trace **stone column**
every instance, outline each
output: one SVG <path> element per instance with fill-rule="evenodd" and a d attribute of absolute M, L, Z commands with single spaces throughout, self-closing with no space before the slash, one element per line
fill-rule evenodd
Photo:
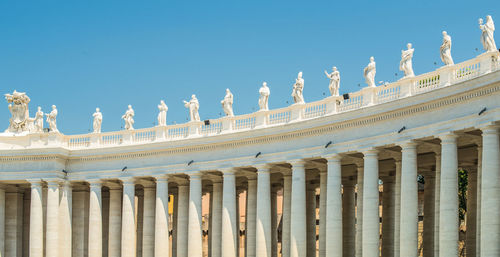
<path fill-rule="evenodd" d="M 194 174 L 190 176 L 189 199 L 189 205 L 188 240 L 188 244 L 187 255 L 190 257 L 202 257 L 202 225 L 201 216 L 202 200 L 202 183 L 201 174 Z"/>
<path fill-rule="evenodd" d="M 165 257 L 169 256 L 170 252 L 169 245 L 169 206 L 168 179 L 165 177 L 160 177 L 156 179 L 156 196 L 155 205 L 154 234 L 154 257 Z"/>
<path fill-rule="evenodd" d="M 306 238 L 307 244 L 307 256 L 316 256 L 316 185 L 311 182 L 313 181 L 308 181 L 306 187 L 306 227 L 307 233 L 306 231 L 307 240 Z"/>
<path fill-rule="evenodd" d="M 439 245 L 440 249 L 439 251 L 440 257 L 454 257 L 458 256 L 458 241 L 459 237 L 458 218 L 458 163 L 456 135 L 452 134 L 448 134 L 441 136 L 442 154 L 441 171 L 440 204 L 440 214 Z M 484 255 L 487 256 L 496 256 L 494 255 Z"/>
<path fill-rule="evenodd" d="M 221 240 L 222 220 L 222 203 L 223 199 L 222 188 L 222 183 L 219 181 L 213 181 L 213 198 L 212 215 L 213 213 L 212 222 L 212 232 L 211 234 L 212 238 L 211 242 L 212 246 L 211 248 L 212 252 L 212 257 L 221 256 L 221 252 L 222 244 Z"/>
<path fill-rule="evenodd" d="M 5 256 L 9 256 L 18 257 L 22 256 L 22 234 L 23 212 L 23 197 L 22 193 L 18 191 L 18 188 L 13 188 L 12 191 L 6 193 L 5 198 L 5 252 Z"/>
<path fill-rule="evenodd" d="M 291 224 L 290 235 L 291 233 L 290 242 L 290 257 L 306 257 L 307 252 L 306 227 L 306 186 L 305 161 L 299 160 L 292 162 L 292 183 L 291 206 Z"/>
<path fill-rule="evenodd" d="M 102 242 L 103 244 L 102 235 L 102 198 L 101 200 L 102 186 L 100 180 L 93 180 L 89 181 L 90 185 L 89 211 L 89 236 L 88 257 L 102 257 Z"/>
<path fill-rule="evenodd" d="M 0 256 L 5 256 L 5 243 L 4 245 L 5 237 L 5 190 L 3 186 L 4 185 L 0 185 Z"/>
<path fill-rule="evenodd" d="M 253 177 L 249 177 L 248 180 L 247 201 L 246 218 L 246 232 L 245 236 L 246 240 L 246 257 L 256 257 L 255 249 L 256 245 L 256 220 L 257 198 L 257 180 Z"/>
<path fill-rule="evenodd" d="M 173 205 L 172 234 L 171 239 L 172 237 L 171 244 L 171 256 L 177 256 L 177 245 L 178 247 L 177 238 L 177 234 L 178 228 L 177 230 L 178 224 L 178 204 L 179 200 L 178 187 L 177 190 L 176 190 L 172 192 L 173 196 L 173 201 L 174 201 Z"/>
<path fill-rule="evenodd" d="M 223 171 L 223 194 L 222 217 L 222 240 L 221 240 L 223 247 L 222 246 L 221 257 L 236 257 L 238 252 L 237 245 L 237 241 L 239 237 L 237 233 L 237 227 L 236 200 L 236 186 L 234 170 L 228 169 Z"/>
<path fill-rule="evenodd" d="M 142 237 L 143 235 L 142 246 L 142 257 L 153 257 L 155 252 L 154 248 L 155 246 L 155 213 L 156 199 L 155 184 L 144 184 L 144 195 L 143 218 L 143 230 Z"/>
<path fill-rule="evenodd" d="M 379 213 L 379 192 L 378 187 L 379 183 L 378 156 L 378 151 L 373 149 L 363 152 L 364 156 L 363 206 L 363 221 L 362 226 L 363 230 L 362 235 L 362 257 L 379 257 L 379 238 L 380 234 Z"/>
<path fill-rule="evenodd" d="M 400 228 L 401 206 L 401 180 L 402 166 L 401 161 L 398 157 L 395 161 L 395 168 L 396 166 L 395 175 L 395 180 L 394 201 L 395 203 L 394 210 L 394 257 L 400 257 Z"/>
<path fill-rule="evenodd" d="M 258 180 L 257 183 L 257 198 L 256 221 L 256 256 L 261 257 L 271 257 L 271 243 L 272 245 L 271 239 L 272 235 L 271 226 L 271 195 L 270 172 L 269 167 L 265 166 L 258 166 L 257 169 Z"/>
<path fill-rule="evenodd" d="M 355 246 L 355 257 L 362 257 L 362 252 L 363 246 L 362 248 L 363 222 L 363 196 L 364 174 L 364 167 L 358 164 L 357 169 L 357 185 L 356 208 L 356 223 Z"/>
<path fill-rule="evenodd" d="M 283 214 L 282 223 L 282 245 L 281 243 L 282 251 L 282 257 L 290 257 L 290 248 L 291 214 L 291 195 L 292 177 L 290 172 L 283 172 L 283 185 L 284 183 L 283 192 L 283 206 L 282 210 Z"/>
<path fill-rule="evenodd" d="M 468 181 L 467 202 L 466 225 L 466 257 L 476 257 L 476 224 L 477 216 L 476 218 L 477 208 L 477 171 L 474 166 L 474 168 L 467 168 L 468 174 Z"/>
<path fill-rule="evenodd" d="M 418 199 L 417 176 L 417 144 L 411 141 L 402 144 L 402 163 L 401 186 L 401 193 L 400 242 L 400 257 L 417 257 L 418 247 Z"/>
<path fill-rule="evenodd" d="M 439 223 L 440 215 L 440 198 L 441 176 L 441 153 L 439 152 L 435 154 L 436 163 L 435 170 L 436 168 L 435 179 L 435 203 L 434 207 L 435 211 L 434 216 L 435 217 L 434 222 L 434 255 L 435 257 L 439 257 L 439 235 L 440 221 Z"/>
<path fill-rule="evenodd" d="M 45 242 L 46 244 L 45 248 L 46 256 L 58 256 L 59 254 L 59 199 L 59 181 L 52 180 L 47 182 L 47 189 L 48 187 L 47 196 L 47 210 L 46 223 L 47 221 L 46 230 L 46 238 Z"/>
<path fill-rule="evenodd" d="M 326 242 L 330 242 L 326 246 L 326 257 L 342 257 L 343 253 L 342 226 L 343 217 L 342 216 L 342 197 L 341 174 L 341 155 L 332 155 L 327 158 L 327 189 L 325 193 L 326 199 L 326 211 L 327 215 L 325 215 L 326 219 Z M 320 191 L 321 195 L 323 195 L 323 191 Z"/>
<path fill-rule="evenodd" d="M 394 178 L 392 175 L 383 179 L 382 208 L 382 256 L 394 256 L 394 194 Z"/>
<path fill-rule="evenodd" d="M 122 257 L 136 257 L 136 232 L 135 209 L 135 183 L 133 178 L 123 180 L 122 219 L 121 242 L 121 251 Z"/>
<path fill-rule="evenodd" d="M 326 234 L 327 228 L 326 230 L 327 206 L 327 173 L 325 169 L 320 172 L 320 196 L 319 219 L 319 257 L 326 257 Z"/>
<path fill-rule="evenodd" d="M 480 246 L 481 230 L 481 191 L 482 169 L 482 143 L 479 143 L 477 149 L 478 153 L 477 174 L 477 189 L 476 187 L 477 194 L 476 205 L 477 203 L 476 210 L 476 256 L 481 256 Z"/>
<path fill-rule="evenodd" d="M 72 235 L 72 253 L 71 257 L 84 257 L 85 243 L 85 233 L 86 229 L 85 222 L 85 213 L 87 208 L 86 204 L 87 192 L 80 188 L 80 189 L 75 188 L 75 192 L 73 192 L 72 199 L 72 223 L 73 228 Z"/>
<path fill-rule="evenodd" d="M 343 184 L 342 209 L 342 257 L 351 257 L 355 256 L 355 197 L 355 182 L 349 177 Z M 330 244 L 327 244 L 327 249 L 330 249 Z M 327 256 L 330 257 L 328 254 L 331 250 L 327 250 Z M 327 233 L 331 232 L 327 228 Z M 328 221 L 327 224 L 328 227 Z M 335 249 L 332 250 L 335 251 Z"/>
<path fill-rule="evenodd" d="M 177 229 L 177 253 L 176 257 L 188 257 L 188 237 L 189 215 L 189 185 L 182 184 L 178 186 L 178 211 L 177 209 L 178 216 L 177 220 L 178 224 Z"/>
<path fill-rule="evenodd" d="M 277 221 L 277 192 L 280 188 L 273 186 L 271 186 L 271 236 L 272 234 L 271 241 L 271 256 L 273 257 L 277 257 L 277 245 L 278 241 L 277 226 L 278 228 Z"/>
<path fill-rule="evenodd" d="M 121 235 L 122 209 L 122 194 L 121 187 L 115 186 L 109 186 L 110 197 L 109 216 L 109 227 L 108 232 L 109 237 L 108 240 L 108 257 L 121 257 Z"/>
<path fill-rule="evenodd" d="M 435 223 L 434 225 L 435 217 L 435 175 L 433 172 L 429 172 L 424 176 L 425 181 L 424 190 L 424 219 L 423 226 L 424 224 L 423 239 L 423 256 L 434 256 L 434 232 Z"/>
<path fill-rule="evenodd" d="M 481 194 L 481 240 L 480 244 L 481 256 L 500 256 L 500 185 L 499 181 L 500 181 L 499 139 L 498 128 L 495 126 L 489 126 L 482 128 L 482 144 L 483 148 L 482 155 Z"/>
<path fill-rule="evenodd" d="M 59 214 L 60 224 L 59 228 L 60 238 L 59 248 L 60 256 L 72 256 L 72 189 L 71 185 L 69 181 L 64 181 L 62 186 L 61 199 L 59 205 Z"/>

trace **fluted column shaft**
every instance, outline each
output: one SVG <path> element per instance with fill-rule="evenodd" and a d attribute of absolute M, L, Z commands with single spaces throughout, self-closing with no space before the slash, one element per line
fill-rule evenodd
<path fill-rule="evenodd" d="M 187 252 L 189 257 L 202 257 L 202 224 L 201 219 L 202 197 L 202 184 L 201 175 L 197 174 L 190 175 L 189 200 L 189 216 L 188 229 L 188 247 Z"/>
<path fill-rule="evenodd" d="M 307 256 L 316 256 L 316 185 L 308 183 L 306 187 L 306 214 L 307 246 Z"/>
<path fill-rule="evenodd" d="M 401 211 L 400 244 L 400 257 L 417 257 L 418 247 L 418 200 L 417 177 L 417 144 L 413 142 L 407 142 L 402 145 L 402 163 L 401 186 Z"/>
<path fill-rule="evenodd" d="M 319 220 L 319 257 L 325 257 L 326 255 L 326 226 L 327 208 L 326 210 L 327 202 L 327 174 L 325 171 L 321 171 L 323 172 L 320 172 L 320 197 Z"/>
<path fill-rule="evenodd" d="M 282 213 L 283 211 L 282 218 L 282 242 L 281 246 L 282 250 L 282 257 L 290 257 L 290 247 L 291 213 L 291 194 L 292 178 L 291 174 L 287 172 L 287 173 L 283 174 L 283 204 Z"/>
<path fill-rule="evenodd" d="M 363 249 L 362 245 L 363 223 L 363 195 L 364 173 L 364 167 L 358 165 L 357 170 L 357 186 L 356 209 L 356 216 L 355 251 L 355 257 L 362 257 L 362 249 Z"/>
<path fill-rule="evenodd" d="M 46 236 L 45 245 L 46 256 L 58 256 L 59 254 L 59 199 L 59 185 L 58 181 L 49 181 L 47 184 L 47 201 Z"/>
<path fill-rule="evenodd" d="M 178 211 L 177 209 L 178 216 L 177 220 L 178 224 L 177 229 L 177 257 L 188 257 L 188 240 L 189 218 L 189 185 L 179 185 L 178 188 Z"/>
<path fill-rule="evenodd" d="M 59 213 L 60 225 L 59 229 L 60 237 L 60 241 L 59 246 L 60 256 L 72 256 L 72 190 L 70 182 L 64 181 L 62 188 L 61 199 L 59 205 Z"/>
<path fill-rule="evenodd" d="M 379 257 L 379 237 L 380 233 L 379 220 L 379 197 L 378 184 L 379 186 L 378 154 L 376 150 L 369 150 L 364 152 L 364 171 L 363 194 L 363 222 L 362 226 L 363 230 L 362 235 L 362 257 Z"/>
<path fill-rule="evenodd" d="M 348 181 L 343 184 L 342 207 L 342 257 L 353 257 L 355 254 L 355 194 L 355 190 L 354 181 Z M 327 234 L 331 230 L 327 229 Z M 330 244 L 327 244 L 327 248 L 328 249 Z M 327 250 L 328 254 L 329 250 Z"/>
<path fill-rule="evenodd" d="M 257 176 L 258 176 L 257 187 L 257 200 L 256 223 L 256 256 L 261 257 L 271 257 L 271 239 L 272 235 L 271 226 L 271 196 L 270 173 L 269 169 L 266 167 L 258 167 Z"/>
<path fill-rule="evenodd" d="M 291 224 L 290 235 L 291 233 L 290 242 L 290 257 L 306 257 L 307 252 L 306 237 L 306 178 L 305 169 L 303 161 L 297 161 L 292 164 L 292 181 L 291 204 Z"/>
<path fill-rule="evenodd" d="M 320 200 L 324 194 L 326 197 L 326 236 L 325 240 L 326 248 L 326 257 L 342 257 L 343 253 L 342 220 L 343 222 L 342 211 L 342 197 L 341 174 L 341 158 L 339 155 L 335 155 L 328 158 L 326 178 L 327 186 L 326 193 L 320 187 Z M 320 213 L 322 212 L 320 208 Z M 351 192 L 352 195 L 354 192 Z"/>
<path fill-rule="evenodd" d="M 275 187 L 271 186 L 271 256 L 273 257 L 277 257 L 277 245 L 278 241 L 277 226 L 278 228 L 277 219 L 277 190 L 279 190 Z"/>
<path fill-rule="evenodd" d="M 153 257 L 155 252 L 154 249 L 155 243 L 154 245 L 155 239 L 155 217 L 156 195 L 156 191 L 154 185 L 149 185 L 144 187 L 143 225 L 142 242 L 142 257 Z"/>
<path fill-rule="evenodd" d="M 245 234 L 246 242 L 246 257 L 256 257 L 256 220 L 257 198 L 257 180 L 254 178 L 249 178 L 248 181 L 247 200 L 246 219 L 246 236 Z"/>
<path fill-rule="evenodd" d="M 103 244 L 102 235 L 103 237 L 102 228 L 102 201 L 101 197 L 102 189 L 100 181 L 90 181 L 90 187 L 89 210 L 89 240 L 88 253 L 89 257 L 102 257 L 102 242 Z"/>
<path fill-rule="evenodd" d="M 223 186 L 221 182 L 218 181 L 213 183 L 213 187 L 212 216 L 213 214 L 212 221 L 212 238 L 211 242 L 212 246 L 211 248 L 212 252 L 212 257 L 221 256 L 221 250 L 222 246 L 221 242 L 222 216 L 222 206 L 223 196 L 222 192 L 223 190 Z"/>
<path fill-rule="evenodd" d="M 482 154 L 481 203 L 481 239 L 480 246 L 481 256 L 500 256 L 500 182 L 499 137 L 498 128 L 494 126 L 489 126 L 482 129 L 483 134 L 482 136 L 483 140 L 482 144 L 483 148 Z"/>
<path fill-rule="evenodd" d="M 129 179 L 123 181 L 122 217 L 121 248 L 121 253 L 122 257 L 136 257 L 136 232 L 135 209 L 135 185 L 133 180 Z"/>
<path fill-rule="evenodd" d="M 394 195 L 394 177 L 390 176 L 383 179 L 382 208 L 382 245 L 381 249 L 382 253 L 382 256 L 387 256 L 394 257 Z"/>
<path fill-rule="evenodd" d="M 110 192 L 109 222 L 108 239 L 108 257 L 121 257 L 121 231 L 122 213 L 121 209 L 122 203 L 122 193 L 120 188 L 110 188 L 109 192 Z"/>
<path fill-rule="evenodd" d="M 161 177 L 156 180 L 155 218 L 154 233 L 154 257 L 168 257 L 170 253 L 169 244 L 169 201 L 168 180 L 167 178 Z"/>
<path fill-rule="evenodd" d="M 222 218 L 222 245 L 223 243 L 222 251 L 222 257 L 237 257 L 237 241 L 239 237 L 237 234 L 237 225 L 236 202 L 236 188 L 235 175 L 233 170 L 227 170 L 223 172 L 223 195 Z"/>
<path fill-rule="evenodd" d="M 466 231 L 466 257 L 476 257 L 476 239 L 477 203 L 477 172 L 475 168 L 467 168 L 468 173 L 467 194 Z"/>
<path fill-rule="evenodd" d="M 458 220 L 458 163 L 456 135 L 448 134 L 441 137 L 442 150 L 441 155 L 442 160 L 441 165 L 441 176 L 440 199 L 440 222 L 439 237 L 440 257 L 454 257 L 458 256 L 458 237 L 459 235 Z"/>

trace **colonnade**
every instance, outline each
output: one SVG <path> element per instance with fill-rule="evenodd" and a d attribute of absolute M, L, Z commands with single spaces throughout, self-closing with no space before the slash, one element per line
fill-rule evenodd
<path fill-rule="evenodd" d="M 356 152 L 330 153 L 314 158 L 295 158 L 279 161 L 271 161 L 239 167 L 229 167 L 150 176 L 99 178 L 77 181 L 69 179 L 28 179 L 26 183 L 3 183 L 0 192 L 0 256 L 50 257 L 54 256 L 93 257 L 161 257 L 240 256 L 240 248 L 246 257 L 309 257 L 313 256 L 326 257 L 430 256 L 454 257 L 459 255 L 459 237 L 458 168 L 469 170 L 467 209 L 466 256 L 500 256 L 500 151 L 498 127 L 491 125 L 478 129 L 479 134 L 447 133 L 432 139 L 407 141 L 393 145 L 363 149 Z M 419 221 L 419 174 L 425 178 L 423 193 L 423 221 Z M 202 217 L 202 194 L 210 194 L 208 221 Z M 241 190 L 246 192 L 245 213 L 240 214 L 238 195 Z M 458 143 L 465 138 L 472 138 L 473 146 Z M 204 236 L 202 222 L 209 222 L 208 233 Z M 245 242 L 240 244 L 240 231 L 244 231 Z M 173 195 L 173 210 L 169 210 L 169 198 Z M 419 235 L 419 222 L 423 222 L 423 235 Z M 281 215 L 277 215 L 277 204 L 283 209 Z M 245 217 L 243 226 L 240 217 Z M 278 202 L 277 193 L 282 196 Z"/>

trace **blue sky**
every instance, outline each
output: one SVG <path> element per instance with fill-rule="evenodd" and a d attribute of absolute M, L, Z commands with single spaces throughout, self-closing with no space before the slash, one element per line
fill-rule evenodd
<path fill-rule="evenodd" d="M 362 71 L 372 55 L 377 63 L 376 81 L 394 81 L 400 78 L 402 73 L 398 68 L 401 50 L 411 41 L 415 50 L 413 67 L 417 75 L 440 67 L 439 48 L 442 40 L 441 31 L 447 30 L 453 39 L 452 54 L 456 63 L 472 58 L 482 52 L 477 19 L 490 14 L 500 27 L 500 11 L 497 1 L 371 1 L 367 2 L 347 1 L 225 1 L 8 1 L 0 1 L 0 94 L 9 93 L 15 90 L 27 92 L 31 99 L 30 109 L 32 116 L 39 105 L 46 113 L 54 103 L 59 109 L 58 128 L 64 134 L 89 133 L 94 107 L 100 107 L 104 116 L 103 132 L 120 130 L 123 125 L 121 117 L 130 103 L 135 111 L 136 128 L 151 127 L 156 120 L 158 102 L 163 98 L 169 107 L 167 124 L 187 122 L 188 112 L 181 102 L 196 94 L 200 102 L 200 115 L 202 119 L 218 118 L 223 113 L 220 103 L 227 87 L 234 93 L 234 111 L 236 115 L 250 113 L 258 109 L 258 90 L 263 81 L 267 81 L 271 91 L 269 104 L 271 109 L 287 106 L 292 102 L 291 88 L 298 71 L 303 71 L 305 82 L 304 94 L 306 102 L 322 99 L 328 92 L 328 81 L 323 72 L 336 65 L 341 73 L 341 93 L 354 92 L 365 86 Z M 0 106 L 0 130 L 7 129 L 10 115 L 6 102 L 2 98 Z"/>

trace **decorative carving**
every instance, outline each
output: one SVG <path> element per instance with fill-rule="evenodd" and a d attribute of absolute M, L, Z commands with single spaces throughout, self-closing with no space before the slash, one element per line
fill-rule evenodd
<path fill-rule="evenodd" d="M 443 42 L 440 48 L 440 55 L 441 59 L 445 65 L 453 65 L 454 63 L 451 54 L 451 47 L 452 43 L 451 38 L 447 33 L 448 32 L 444 31 L 442 32 L 443 38 Z"/>
<path fill-rule="evenodd" d="M 233 109 L 232 104 L 233 106 L 233 95 L 228 88 L 227 90 L 226 88 L 226 94 L 224 98 L 221 102 L 222 107 L 224 112 L 228 117 L 232 117 L 234 116 Z"/>
<path fill-rule="evenodd" d="M 259 95 L 260 93 L 259 100 L 259 105 L 260 111 L 265 111 L 269 110 L 268 105 L 268 101 L 270 94 L 270 90 L 266 82 L 263 82 L 262 86 L 259 90 Z"/>
<path fill-rule="evenodd" d="M 375 82 L 376 68 L 376 64 L 374 60 L 374 56 L 370 57 L 370 61 L 368 65 L 364 68 L 364 76 L 365 80 L 369 87 L 374 87 L 376 86 Z"/>
<path fill-rule="evenodd" d="M 188 102 L 183 100 L 185 107 L 189 109 L 190 119 L 190 121 L 200 121 L 200 118 L 198 110 L 199 110 L 199 102 L 195 95 L 193 94 L 190 101 Z"/>
<path fill-rule="evenodd" d="M 339 70 L 338 72 L 337 67 L 334 66 L 332 69 L 332 72 L 329 74 L 326 70 L 324 71 L 326 75 L 330 80 L 329 85 L 329 89 L 332 97 L 333 96 L 339 96 L 340 75 Z"/>
<path fill-rule="evenodd" d="M 125 122 L 125 129 L 127 130 L 131 130 L 135 129 L 133 127 L 134 121 L 133 116 L 134 118 L 135 114 L 134 110 L 133 110 L 131 105 L 128 105 L 128 108 L 124 115 L 123 114 L 122 118 Z"/>
<path fill-rule="evenodd" d="M 57 128 L 56 117 L 57 119 L 58 111 L 55 105 L 52 105 L 52 110 L 50 113 L 46 114 L 46 121 L 49 125 L 50 132 L 59 132 Z"/>
<path fill-rule="evenodd" d="M 101 133 L 101 129 L 102 121 L 103 117 L 101 111 L 100 113 L 100 108 L 96 108 L 96 110 L 94 114 L 93 115 L 93 133 Z"/>
<path fill-rule="evenodd" d="M 5 98 L 9 104 L 8 107 L 11 114 L 10 123 L 9 127 L 5 132 L 19 133 L 29 131 L 29 126 L 28 122 L 29 116 L 29 110 L 28 105 L 31 99 L 24 93 L 15 91 L 11 94 L 5 94 Z"/>
<path fill-rule="evenodd" d="M 414 51 L 414 50 L 411 43 L 407 43 L 407 50 L 402 50 L 401 57 L 400 65 L 399 69 L 404 72 L 405 76 L 403 77 L 415 77 L 414 72 L 412 66 L 412 59 Z"/>
<path fill-rule="evenodd" d="M 158 104 L 158 109 L 159 111 L 157 119 L 158 121 L 158 126 L 166 126 L 166 120 L 168 108 L 164 101 L 162 100 L 161 99 L 159 106 Z"/>
<path fill-rule="evenodd" d="M 495 28 L 494 23 L 491 16 L 487 14 L 486 19 L 486 23 L 483 24 L 483 20 L 481 17 L 479 20 L 479 28 L 480 28 L 482 32 L 481 37 L 481 42 L 485 51 L 488 52 L 493 52 L 497 51 L 496 44 L 494 38 L 494 34 Z"/>
<path fill-rule="evenodd" d="M 38 133 L 42 133 L 43 131 L 43 120 L 44 114 L 42 111 L 40 105 L 37 109 L 37 111 L 34 120 L 34 125 L 33 132 Z"/>
<path fill-rule="evenodd" d="M 293 90 L 291 95 L 293 98 L 295 104 L 304 104 L 305 102 L 303 96 L 304 79 L 302 77 L 302 72 L 303 71 L 299 72 L 296 80 L 293 86 Z"/>

